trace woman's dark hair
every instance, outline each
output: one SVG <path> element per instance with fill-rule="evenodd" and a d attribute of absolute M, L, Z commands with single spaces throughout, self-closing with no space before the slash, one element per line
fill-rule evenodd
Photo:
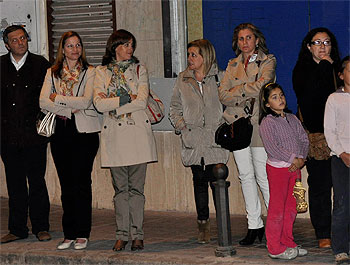
<path fill-rule="evenodd" d="M 238 56 L 241 52 L 238 46 L 238 35 L 241 30 L 248 29 L 252 31 L 256 38 L 259 38 L 258 47 L 255 49 L 261 50 L 264 54 L 268 54 L 270 52 L 269 51 L 266 44 L 265 38 L 262 32 L 254 25 L 250 23 L 243 23 L 239 25 L 234 29 L 232 44 L 232 47 L 236 55 Z"/>
<path fill-rule="evenodd" d="M 63 66 L 63 62 L 65 58 L 64 52 L 63 54 L 65 44 L 68 38 L 74 37 L 74 36 L 78 38 L 82 48 L 82 53 L 79 59 L 79 60 L 82 65 L 82 69 L 87 69 L 90 65 L 87 60 L 85 51 L 83 43 L 81 38 L 77 32 L 73 31 L 68 31 L 63 34 L 60 40 L 56 56 L 56 59 L 54 64 L 51 69 L 52 72 L 56 78 L 61 78 L 61 73 Z"/>
<path fill-rule="evenodd" d="M 317 28 L 315 28 L 308 32 L 302 42 L 301 47 L 298 58 L 298 61 L 303 62 L 309 62 L 313 60 L 312 54 L 308 48 L 308 45 L 310 45 L 313 38 L 317 33 L 323 32 L 327 34 L 330 38 L 331 42 L 331 52 L 330 56 L 333 61 L 334 61 L 334 65 L 337 66 L 339 63 L 340 59 L 338 46 L 337 41 L 334 35 L 329 29 L 321 27 Z"/>
<path fill-rule="evenodd" d="M 274 116 L 281 116 L 278 114 L 269 107 L 266 106 L 267 102 L 268 104 L 268 99 L 271 93 L 271 91 L 277 88 L 279 88 L 282 92 L 284 95 L 284 92 L 282 88 L 279 84 L 275 83 L 268 83 L 264 85 L 260 91 L 259 96 L 260 105 L 259 106 L 259 123 L 260 125 L 263 119 L 263 118 L 270 114 Z M 285 112 L 291 112 L 287 107 L 287 102 L 284 111 Z"/>
<path fill-rule="evenodd" d="M 345 69 L 347 64 L 350 62 L 350 58 L 349 55 L 345 57 L 341 60 L 341 61 L 339 66 L 337 78 L 337 86 L 339 87 L 344 86 L 344 80 L 340 79 L 340 74 L 343 74 L 344 70 Z"/>
<path fill-rule="evenodd" d="M 136 40 L 136 39 L 133 34 L 128 31 L 123 29 L 119 29 L 111 34 L 107 42 L 105 55 L 103 56 L 102 61 L 102 65 L 106 65 L 110 63 L 116 56 L 115 49 L 120 45 L 122 45 L 126 43 L 132 39 L 132 43 L 133 51 L 135 51 L 137 45 Z M 132 57 L 137 64 L 138 60 L 136 57 L 132 56 Z"/>

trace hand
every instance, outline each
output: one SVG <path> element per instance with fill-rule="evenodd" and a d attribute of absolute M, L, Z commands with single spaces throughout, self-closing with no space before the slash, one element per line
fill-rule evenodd
<path fill-rule="evenodd" d="M 57 95 L 57 93 L 52 93 L 51 95 L 50 93 L 49 99 L 53 102 L 55 102 L 55 99 Z"/>
<path fill-rule="evenodd" d="M 289 166 L 288 171 L 290 172 L 294 172 L 299 169 L 298 168 L 294 163 L 293 163 Z"/>
<path fill-rule="evenodd" d="M 326 60 L 330 62 L 332 65 L 333 63 L 334 62 L 330 56 L 331 55 L 326 55 L 322 57 L 322 60 Z"/>
<path fill-rule="evenodd" d="M 102 99 L 107 98 L 107 95 L 105 93 L 101 92 L 99 94 L 98 92 L 98 97 L 99 95 Z"/>
<path fill-rule="evenodd" d="M 130 94 L 131 101 L 135 100 L 137 97 L 138 96 L 134 94 Z"/>
<path fill-rule="evenodd" d="M 301 169 L 304 165 L 304 159 L 300 158 L 294 158 L 292 163 L 290 167 L 289 166 L 289 171 L 292 172 L 296 171 L 297 169 Z"/>
<path fill-rule="evenodd" d="M 348 167 L 350 167 L 350 153 L 343 152 L 343 154 L 342 152 L 339 156 L 342 160 L 344 164 Z"/>

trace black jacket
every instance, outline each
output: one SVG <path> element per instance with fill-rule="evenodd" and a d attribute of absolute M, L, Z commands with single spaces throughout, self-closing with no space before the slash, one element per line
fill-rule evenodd
<path fill-rule="evenodd" d="M 336 90 L 335 86 L 333 72 L 333 66 L 328 60 L 321 60 L 318 65 L 314 60 L 307 62 L 302 62 L 298 61 L 293 71 L 293 86 L 297 99 L 298 105 L 300 109 L 305 127 L 312 133 L 317 132 L 324 132 L 323 125 L 325 106 L 328 96 Z"/>
<path fill-rule="evenodd" d="M 0 57 L 1 73 L 0 77 L 1 81 L 0 91 L 1 97 L 1 146 L 8 145 L 14 145 L 22 147 L 26 147 L 46 143 L 48 138 L 37 135 L 36 126 L 36 118 L 40 110 L 39 105 L 39 98 L 45 75 L 47 70 L 51 65 L 44 57 L 29 53 L 23 66 L 17 71 L 12 62 L 9 53 Z"/>

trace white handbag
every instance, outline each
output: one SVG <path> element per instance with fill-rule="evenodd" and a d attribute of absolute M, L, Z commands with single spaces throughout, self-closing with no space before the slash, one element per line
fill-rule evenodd
<path fill-rule="evenodd" d="M 40 111 L 37 117 L 36 125 L 37 131 L 38 134 L 42 136 L 49 137 L 53 135 L 55 130 L 56 120 L 56 114 L 53 113 L 48 111 L 46 114 L 41 111 Z M 52 83 L 52 88 L 53 92 L 57 92 L 56 91 L 53 78 L 53 74 L 51 75 Z"/>
<path fill-rule="evenodd" d="M 47 137 L 49 137 L 53 135 L 55 130 L 56 119 L 56 114 L 51 112 L 47 112 L 47 114 L 45 114 L 42 112 L 40 112 L 37 121 L 36 125 L 38 134 Z"/>

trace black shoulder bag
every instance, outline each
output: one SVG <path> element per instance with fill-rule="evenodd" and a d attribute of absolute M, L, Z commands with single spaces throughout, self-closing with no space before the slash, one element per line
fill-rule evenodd
<path fill-rule="evenodd" d="M 242 117 L 237 120 L 231 124 L 227 124 L 226 122 L 219 126 L 215 133 L 215 143 L 228 150 L 232 152 L 233 151 L 244 149 L 250 145 L 253 131 L 253 127 L 250 120 L 252 115 L 255 101 L 255 98 L 251 98 L 251 104 L 250 109 L 246 106 L 245 111 L 248 116 L 246 117 Z"/>

